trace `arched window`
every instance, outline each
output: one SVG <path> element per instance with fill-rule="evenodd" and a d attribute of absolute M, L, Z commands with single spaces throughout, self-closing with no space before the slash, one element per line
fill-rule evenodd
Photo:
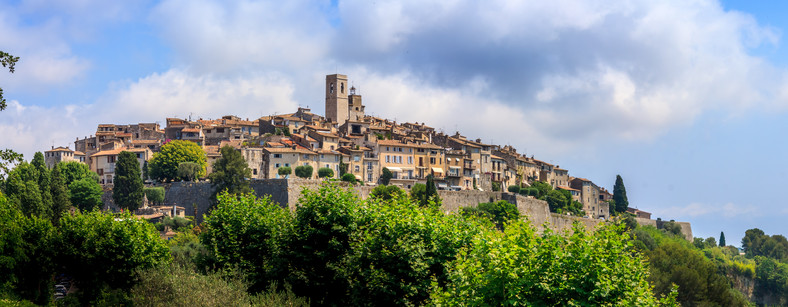
<path fill-rule="evenodd" d="M 334 84 L 332 83 L 330 83 L 330 86 L 329 93 L 332 94 L 334 93 Z"/>
<path fill-rule="evenodd" d="M 340 83 L 341 86 L 340 87 L 341 93 L 344 93 L 344 83 Z"/>

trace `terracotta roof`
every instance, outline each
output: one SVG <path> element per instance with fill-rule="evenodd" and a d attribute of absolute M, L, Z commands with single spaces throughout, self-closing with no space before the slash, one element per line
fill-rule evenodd
<path fill-rule="evenodd" d="M 161 142 L 161 140 L 145 140 L 137 139 L 135 140 L 130 140 L 131 144 L 157 144 Z"/>
<path fill-rule="evenodd" d="M 180 131 L 185 132 L 192 132 L 199 133 L 200 131 L 200 129 L 196 128 L 185 128 Z"/>
<path fill-rule="evenodd" d="M 407 143 L 407 144 L 401 142 L 397 140 L 378 140 L 378 145 L 381 146 L 393 146 L 412 147 L 419 147 L 419 145 L 411 143 Z"/>
<path fill-rule="evenodd" d="M 581 190 L 574 189 L 570 187 L 563 186 L 559 186 L 556 188 L 560 189 L 574 191 L 579 191 Z"/>
<path fill-rule="evenodd" d="M 296 149 L 292 149 L 292 147 L 285 147 L 277 148 L 267 147 L 263 148 L 263 150 L 269 153 L 295 153 L 306 154 L 315 155 L 316 153 L 309 150 L 304 147 L 300 146 L 297 146 Z"/>
<path fill-rule="evenodd" d="M 45 151 L 46 152 L 73 152 L 72 150 L 66 147 L 58 147 L 51 150 Z"/>
<path fill-rule="evenodd" d="M 419 146 L 423 148 L 434 149 L 443 149 L 442 147 L 431 143 L 424 143 L 420 145 Z"/>
<path fill-rule="evenodd" d="M 85 154 L 84 152 L 78 151 L 74 151 L 74 155 L 79 156 L 84 156 Z"/>
<path fill-rule="evenodd" d="M 110 150 L 106 150 L 97 152 L 91 155 L 91 157 L 97 156 L 116 155 L 124 151 L 135 152 L 144 152 L 148 150 L 147 148 L 117 148 L 119 149 Z"/>
<path fill-rule="evenodd" d="M 333 133 L 328 133 L 317 131 L 316 132 L 317 134 L 324 137 L 339 138 L 339 136 Z"/>

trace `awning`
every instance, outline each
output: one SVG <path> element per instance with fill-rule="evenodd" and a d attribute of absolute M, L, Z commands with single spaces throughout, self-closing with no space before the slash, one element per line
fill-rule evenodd
<path fill-rule="evenodd" d="M 355 178 L 360 181 L 363 181 L 363 178 L 361 176 L 357 175 L 355 175 Z"/>
<path fill-rule="evenodd" d="M 444 172 L 442 168 L 437 168 L 433 167 L 432 170 L 433 172 L 438 173 L 442 173 Z"/>
<path fill-rule="evenodd" d="M 459 158 L 455 158 L 455 159 L 458 163 L 460 160 Z"/>
<path fill-rule="evenodd" d="M 402 169 L 398 167 L 386 167 L 389 171 L 394 172 L 402 172 Z"/>

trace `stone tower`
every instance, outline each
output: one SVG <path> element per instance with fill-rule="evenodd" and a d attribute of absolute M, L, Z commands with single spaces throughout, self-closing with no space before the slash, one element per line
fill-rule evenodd
<path fill-rule="evenodd" d="M 336 122 L 338 126 L 343 125 L 348 119 L 348 90 L 347 76 L 340 74 L 326 75 L 326 95 L 325 110 L 326 118 L 330 121 Z"/>
<path fill-rule="evenodd" d="M 355 87 L 351 87 L 350 92 L 348 99 L 349 107 L 348 105 L 349 110 L 349 114 L 348 119 L 351 121 L 363 121 L 365 116 L 364 110 L 365 106 L 362 103 L 361 95 L 357 95 Z"/>

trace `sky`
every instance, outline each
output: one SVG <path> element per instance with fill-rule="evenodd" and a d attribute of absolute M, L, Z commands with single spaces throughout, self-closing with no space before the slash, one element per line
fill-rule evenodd
<path fill-rule="evenodd" d="M 568 168 L 571 176 L 588 178 L 611 191 L 617 174 L 623 177 L 631 206 L 653 213 L 653 218 L 691 222 L 695 237 L 716 237 L 724 231 L 728 243 L 739 246 L 745 230 L 758 227 L 768 234 L 788 234 L 788 207 L 783 205 L 783 184 L 788 168 L 788 144 L 783 133 L 788 130 L 788 52 L 783 35 L 788 27 L 782 15 L 788 3 L 725 0 L 606 1 L 588 0 L 519 1 L 500 0 L 338 1 L 239 1 L 175 0 L 152 1 L 44 0 L 14 1 L 0 1 L 0 50 L 21 57 L 14 74 L 0 70 L 0 85 L 10 106 L 0 113 L 0 148 L 11 148 L 31 159 L 34 152 L 57 146 L 73 146 L 73 140 L 94 134 L 98 124 L 156 122 L 164 126 L 166 117 L 217 118 L 227 114 L 253 119 L 264 115 L 289 113 L 301 106 L 323 115 L 325 74 L 345 73 L 363 97 L 368 114 L 409 122 L 423 122 L 448 134 L 457 131 L 488 143 L 515 146 L 519 152 Z"/>

